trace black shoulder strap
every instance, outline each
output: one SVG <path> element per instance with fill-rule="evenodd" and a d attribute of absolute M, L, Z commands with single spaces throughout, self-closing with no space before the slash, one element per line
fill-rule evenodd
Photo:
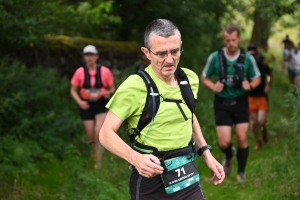
<path fill-rule="evenodd" d="M 132 140 L 133 139 L 134 139 L 136 135 L 139 135 L 141 130 L 145 128 L 154 118 L 159 108 L 160 102 L 160 98 L 158 89 L 156 85 L 153 80 L 147 72 L 143 70 L 140 70 L 136 73 L 144 80 L 147 90 L 147 95 L 144 109 L 143 110 L 136 129 L 134 129 L 134 133 L 130 136 Z"/>
<path fill-rule="evenodd" d="M 90 77 L 89 71 L 87 67 L 85 66 L 83 66 L 84 70 L 84 83 L 83 88 L 87 89 L 91 88 Z M 96 81 L 95 88 L 102 88 L 101 71 L 101 65 L 97 65 L 96 72 Z"/>
<path fill-rule="evenodd" d="M 98 88 L 102 88 L 101 72 L 101 65 L 97 65 L 96 72 L 96 82 L 95 87 Z"/>
<path fill-rule="evenodd" d="M 221 49 L 218 51 L 218 55 L 220 66 L 220 73 L 219 78 L 220 82 L 224 84 L 226 83 L 227 71 L 227 67 L 226 58 L 223 49 Z M 238 76 L 239 80 L 243 80 L 243 70 L 244 66 L 245 58 L 246 57 L 244 49 L 241 48 L 240 50 L 240 54 L 237 60 L 237 62 L 235 66 L 236 70 L 236 75 Z"/>
<path fill-rule="evenodd" d="M 88 68 L 85 66 L 83 66 L 84 70 L 84 83 L 83 88 L 87 89 L 91 88 L 90 80 L 90 76 Z"/>
<path fill-rule="evenodd" d="M 244 67 L 245 57 L 246 57 L 245 52 L 245 50 L 241 48 L 240 50 L 240 54 L 238 58 L 236 66 L 237 65 L 239 67 Z"/>
<path fill-rule="evenodd" d="M 188 78 L 183 70 L 178 66 L 175 72 L 175 76 L 179 85 L 182 95 L 182 96 L 188 107 L 191 111 L 193 114 L 195 110 L 195 105 L 196 99 L 195 99 L 189 82 Z"/>
<path fill-rule="evenodd" d="M 220 49 L 218 52 L 218 54 L 219 62 L 220 66 L 219 81 L 224 84 L 226 83 L 227 75 L 227 65 L 226 60 L 223 49 Z"/>
<path fill-rule="evenodd" d="M 245 56 L 245 52 L 241 47 L 240 52 L 240 54 L 234 67 L 235 67 L 235 71 L 236 81 L 235 87 L 239 87 L 243 86 L 241 84 L 244 79 L 244 65 L 246 54 Z"/>

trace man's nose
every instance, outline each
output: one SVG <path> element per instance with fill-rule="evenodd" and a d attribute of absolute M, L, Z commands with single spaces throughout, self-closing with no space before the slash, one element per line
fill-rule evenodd
<path fill-rule="evenodd" d="M 168 51 L 167 57 L 166 57 L 165 61 L 169 63 L 173 62 L 173 58 L 170 52 Z"/>

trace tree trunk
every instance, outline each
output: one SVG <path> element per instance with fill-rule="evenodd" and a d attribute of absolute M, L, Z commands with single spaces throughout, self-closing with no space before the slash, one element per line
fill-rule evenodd
<path fill-rule="evenodd" d="M 259 11 L 257 9 L 254 14 L 254 19 L 253 17 L 254 24 L 251 37 L 250 44 L 258 46 L 260 46 L 260 47 L 266 44 L 270 35 L 271 20 L 263 17 Z"/>

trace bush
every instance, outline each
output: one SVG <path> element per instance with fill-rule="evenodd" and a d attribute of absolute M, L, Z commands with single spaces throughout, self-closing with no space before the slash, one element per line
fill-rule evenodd
<path fill-rule="evenodd" d="M 71 178 L 68 184 L 64 187 L 62 189 L 64 196 L 68 199 L 78 200 L 91 199 L 100 199 L 104 200 L 119 199 L 128 199 L 129 197 L 127 181 L 122 179 L 122 175 L 118 174 L 118 177 L 111 176 L 116 173 L 112 170 L 117 169 L 115 168 L 108 168 L 104 164 L 105 169 L 94 170 L 86 169 L 84 161 L 80 154 L 72 144 L 65 150 L 64 161 L 65 165 L 69 170 L 70 176 Z M 118 168 L 122 168 L 123 165 L 119 162 L 121 160 L 113 161 L 118 163 L 117 168 Z M 125 172 L 129 171 L 127 167 Z M 106 179 L 105 176 L 111 177 Z M 117 179 L 117 181 L 113 180 Z"/>
<path fill-rule="evenodd" d="M 53 156 L 60 157 L 66 145 L 73 142 L 73 139 L 82 126 L 76 111 L 76 106 L 69 94 L 69 81 L 65 78 L 59 77 L 54 69 L 35 67 L 28 69 L 21 63 L 7 58 L 0 61 L 0 80 L 3 80 L 0 86 L 0 125 L 1 129 L 0 134 L 0 153 L 1 157 L 0 164 L 2 173 L 11 172 L 12 167 L 16 169 L 28 166 L 28 164 Z"/>

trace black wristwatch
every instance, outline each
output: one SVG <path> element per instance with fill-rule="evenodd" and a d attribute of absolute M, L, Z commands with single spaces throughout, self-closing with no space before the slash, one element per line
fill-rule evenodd
<path fill-rule="evenodd" d="M 199 148 L 197 152 L 198 155 L 201 156 L 202 156 L 203 152 L 207 150 L 211 150 L 209 151 L 212 152 L 212 147 L 210 145 L 206 145 L 204 146 Z"/>

